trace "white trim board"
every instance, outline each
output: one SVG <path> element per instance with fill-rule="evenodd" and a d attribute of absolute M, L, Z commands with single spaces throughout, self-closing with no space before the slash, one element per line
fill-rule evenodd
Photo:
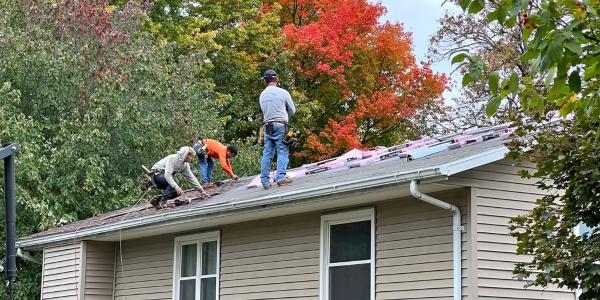
<path fill-rule="evenodd" d="M 332 264 L 328 264 L 330 254 L 329 239 L 330 226 L 333 225 L 350 223 L 370 220 L 371 224 L 371 240 L 370 238 L 371 247 L 370 260 L 356 261 L 349 263 L 346 262 L 333 264 L 336 266 L 370 263 L 370 300 L 375 300 L 375 281 L 376 277 L 375 270 L 376 255 L 375 246 L 375 208 L 370 208 L 332 214 L 321 215 L 320 254 L 320 269 L 319 300 L 329 300 L 329 268 Z"/>

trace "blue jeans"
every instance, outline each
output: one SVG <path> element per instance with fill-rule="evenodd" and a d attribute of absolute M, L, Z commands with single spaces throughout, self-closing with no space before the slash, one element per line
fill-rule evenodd
<path fill-rule="evenodd" d="M 200 181 L 201 184 L 205 184 L 210 182 L 212 181 L 212 177 L 213 165 L 214 165 L 213 160 L 210 156 L 205 158 L 199 159 L 198 165 L 199 169 L 199 173 L 201 178 Z"/>
<path fill-rule="evenodd" d="M 176 190 L 172 187 L 170 186 L 165 177 L 164 174 L 158 174 L 160 175 L 155 175 L 153 178 L 155 183 L 156 183 L 157 188 L 162 189 L 163 191 L 160 202 L 161 201 L 163 201 L 174 198 L 178 196 Z M 173 174 L 173 177 L 176 183 L 178 183 L 178 181 Z"/>
<path fill-rule="evenodd" d="M 277 171 L 275 181 L 278 182 L 285 178 L 289 157 L 289 151 L 287 146 L 283 142 L 286 132 L 286 125 L 279 123 L 272 123 L 273 128 L 272 133 L 265 129 L 263 154 L 261 164 L 261 182 L 264 188 L 268 188 L 270 185 L 270 179 L 269 177 L 271 162 L 276 150 L 277 154 Z"/>

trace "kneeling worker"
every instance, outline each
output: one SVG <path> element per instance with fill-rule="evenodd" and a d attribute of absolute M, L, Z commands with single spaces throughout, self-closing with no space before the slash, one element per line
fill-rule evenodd
<path fill-rule="evenodd" d="M 233 172 L 233 168 L 230 159 L 236 156 L 238 152 L 235 146 L 230 145 L 226 146 L 216 140 L 210 139 L 201 139 L 193 147 L 197 154 L 199 162 L 200 183 L 205 187 L 212 187 L 216 186 L 212 182 L 212 173 L 214 164 L 213 159 L 218 159 L 223 170 L 232 180 L 237 180 L 240 178 Z"/>
<path fill-rule="evenodd" d="M 163 193 L 153 198 L 150 203 L 155 207 L 159 207 L 168 200 L 176 197 L 184 192 L 177 182 L 173 175 L 180 173 L 198 190 L 201 191 L 203 199 L 209 196 L 208 195 L 193 174 L 189 164 L 194 159 L 195 151 L 190 147 L 181 147 L 177 154 L 172 154 L 167 156 L 154 164 L 150 171 L 153 173 L 153 179 L 157 187 L 163 190 Z"/>

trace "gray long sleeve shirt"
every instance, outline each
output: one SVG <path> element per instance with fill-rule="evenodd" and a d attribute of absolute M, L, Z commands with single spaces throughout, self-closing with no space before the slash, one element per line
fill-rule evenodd
<path fill-rule="evenodd" d="M 295 106 L 288 91 L 285 90 L 276 86 L 267 86 L 260 95 L 260 104 L 263 115 L 263 122 L 265 123 L 273 121 L 282 121 L 287 122 L 289 121 L 289 117 L 295 115 Z"/>
<path fill-rule="evenodd" d="M 173 175 L 177 173 L 181 173 L 188 181 L 191 184 L 197 189 L 203 191 L 202 187 L 197 179 L 193 174 L 191 170 L 190 165 L 185 160 L 188 154 L 188 147 L 182 147 L 177 154 L 169 155 L 159 161 L 153 165 L 152 170 L 160 171 L 164 172 L 164 176 L 169 185 L 175 189 L 179 186 L 174 179 Z"/>

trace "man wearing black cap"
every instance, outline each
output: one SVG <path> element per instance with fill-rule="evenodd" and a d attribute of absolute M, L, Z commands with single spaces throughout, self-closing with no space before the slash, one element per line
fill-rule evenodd
<path fill-rule="evenodd" d="M 267 86 L 260 95 L 260 104 L 263 115 L 264 135 L 264 146 L 261 164 L 261 182 L 264 189 L 270 188 L 270 177 L 269 177 L 271 161 L 276 150 L 277 154 L 277 169 L 275 178 L 275 182 L 280 186 L 291 183 L 291 179 L 285 176 L 289 158 L 289 150 L 283 141 L 288 129 L 287 123 L 289 119 L 295 112 L 295 106 L 289 93 L 284 89 L 277 87 L 278 79 L 276 72 L 273 70 L 268 70 L 264 72 L 263 79 Z"/>

